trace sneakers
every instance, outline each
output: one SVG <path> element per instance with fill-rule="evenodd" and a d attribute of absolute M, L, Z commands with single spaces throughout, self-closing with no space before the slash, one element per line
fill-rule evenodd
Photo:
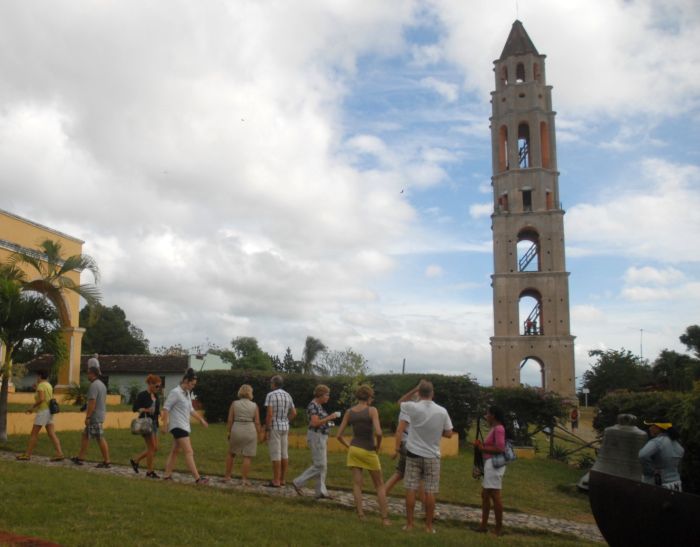
<path fill-rule="evenodd" d="M 107 462 L 101 462 L 95 466 L 96 468 L 107 469 L 111 468 L 111 463 Z"/>
<path fill-rule="evenodd" d="M 149 471 L 146 473 L 146 477 L 155 479 L 159 479 L 160 477 L 153 471 Z"/>
<path fill-rule="evenodd" d="M 132 459 L 129 459 L 130 463 L 134 472 L 138 474 L 139 472 L 139 463 Z"/>
<path fill-rule="evenodd" d="M 79 466 L 84 464 L 84 460 L 79 458 L 77 456 L 75 457 L 70 458 L 71 462 L 72 462 L 76 465 L 80 465 Z"/>

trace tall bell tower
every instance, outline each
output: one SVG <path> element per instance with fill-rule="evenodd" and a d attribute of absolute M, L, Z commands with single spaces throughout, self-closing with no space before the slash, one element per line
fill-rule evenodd
<path fill-rule="evenodd" d="M 546 85 L 545 55 L 539 54 L 520 21 L 515 20 L 500 58 L 494 62 L 496 88 L 492 95 L 492 113 L 491 122 L 494 211 L 492 217 L 494 272 L 492 276 L 494 319 L 494 335 L 491 339 L 493 385 L 503 387 L 519 386 L 521 369 L 527 364 L 536 363 L 541 369 L 541 387 L 568 397 L 575 396 L 574 339 L 570 332 L 568 276 L 565 266 L 563 217 L 559 193 L 555 133 L 555 113 L 552 109 L 551 86 Z"/>

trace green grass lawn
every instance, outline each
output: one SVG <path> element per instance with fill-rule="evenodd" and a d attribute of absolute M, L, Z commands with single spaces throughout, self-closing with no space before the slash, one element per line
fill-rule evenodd
<path fill-rule="evenodd" d="M 50 468 L 17 462 L 0 461 L 0 487 L 3 493 L 0 503 L 0 529 L 51 540 L 66 546 L 146 546 L 169 545 L 175 546 L 246 545 L 419 545 L 436 546 L 469 544 L 475 546 L 502 545 L 533 546 L 569 546 L 585 544 L 580 540 L 547 534 L 512 530 L 502 539 L 475 533 L 465 526 L 452 523 L 438 523 L 438 534 L 431 536 L 417 530 L 409 534 L 400 530 L 404 519 L 394 518 L 392 527 L 385 528 L 380 525 L 378 516 L 373 515 L 364 523 L 359 522 L 350 509 L 317 504 L 309 498 L 280 499 L 232 491 L 221 491 L 205 487 L 130 479 L 107 475 L 94 475 L 68 468 Z"/>
<path fill-rule="evenodd" d="M 503 496 L 506 510 L 522 512 L 589 523 L 593 522 L 587 496 L 576 491 L 574 486 L 583 472 L 563 463 L 549 460 L 542 455 L 532 460 L 519 460 L 508 466 L 504 481 Z M 470 477 L 473 458 L 471 448 L 467 447 L 455 458 L 447 458 L 443 460 L 439 501 L 480 506 L 480 482 Z M 213 424 L 207 429 L 193 424 L 192 440 L 196 462 L 203 475 L 223 475 L 227 446 L 226 433 L 224 424 Z M 106 430 L 113 462 L 127 465 L 130 457 L 142 450 L 143 441 L 126 430 Z M 330 488 L 351 489 L 350 473 L 345 464 L 345 453 L 328 453 L 329 466 L 327 484 Z M 251 478 L 268 479 L 272 475 L 266 445 L 259 445 L 257 457 L 253 461 Z M 310 451 L 290 448 L 290 479 L 301 473 L 310 463 Z M 67 456 L 77 454 L 80 432 L 63 432 L 59 435 Z M 170 435 L 161 435 L 161 450 L 157 456 L 156 469 L 162 469 L 172 441 Z M 21 453 L 26 446 L 28 436 L 12 436 L 4 448 Z M 36 454 L 52 455 L 47 436 L 42 431 Z M 395 462 L 382 454 L 381 459 L 385 480 L 393 473 Z M 99 461 L 99 451 L 95 443 L 91 443 L 87 458 Z M 400 484 L 393 490 L 392 495 L 403 496 L 404 490 Z M 237 461 L 233 476 L 238 476 L 240 471 Z M 184 471 L 184 464 L 180 460 L 180 468 Z"/>

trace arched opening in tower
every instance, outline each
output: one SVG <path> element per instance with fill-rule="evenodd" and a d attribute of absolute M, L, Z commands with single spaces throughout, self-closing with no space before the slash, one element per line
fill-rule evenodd
<path fill-rule="evenodd" d="M 534 289 L 527 289 L 522 291 L 519 297 L 519 307 L 520 335 L 527 336 L 536 336 L 544 334 L 543 324 L 544 320 L 542 310 L 542 298 L 540 292 Z"/>
<path fill-rule="evenodd" d="M 499 171 L 505 171 L 509 169 L 508 137 L 508 131 L 507 126 L 504 125 L 499 128 L 498 161 Z"/>
<path fill-rule="evenodd" d="M 527 168 L 531 166 L 530 149 L 530 137 L 529 124 L 525 122 L 519 124 L 518 129 L 518 145 L 519 167 L 522 168 Z"/>
<path fill-rule="evenodd" d="M 541 76 L 539 64 L 535 62 L 534 64 L 533 62 L 533 76 L 535 81 L 540 82 L 541 82 Z"/>
<path fill-rule="evenodd" d="M 516 67 L 516 83 L 523 83 L 525 80 L 525 67 L 523 63 L 518 63 Z"/>
<path fill-rule="evenodd" d="M 524 228 L 518 233 L 517 242 L 518 271 L 522 272 L 529 271 L 541 271 L 541 264 L 539 248 L 539 233 L 533 228 Z"/>
<path fill-rule="evenodd" d="M 521 361 L 519 366 L 520 376 L 520 385 L 546 389 L 545 367 L 543 361 L 537 357 L 532 355 L 526 357 Z"/>
<path fill-rule="evenodd" d="M 548 124 L 544 121 L 540 123 L 540 138 L 541 160 L 541 164 L 543 168 L 550 168 L 550 144 L 549 131 Z"/>

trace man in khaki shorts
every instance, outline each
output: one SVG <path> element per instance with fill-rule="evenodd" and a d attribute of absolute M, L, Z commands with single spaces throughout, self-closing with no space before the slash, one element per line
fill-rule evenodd
<path fill-rule="evenodd" d="M 106 412 L 106 402 L 107 392 L 106 387 L 100 378 L 100 369 L 95 366 L 89 366 L 87 373 L 88 380 L 90 381 L 90 386 L 87 393 L 87 402 L 85 422 L 85 428 L 82 435 L 80 447 L 78 455 L 71 458 L 71 461 L 77 465 L 83 465 L 86 452 L 87 452 L 89 440 L 94 439 L 98 444 L 103 460 L 103 461 L 95 466 L 99 468 L 111 468 L 109 449 L 107 442 L 104 436 L 103 421 L 104 423 Z"/>
<path fill-rule="evenodd" d="M 411 530 L 414 525 L 414 515 L 416 495 L 422 480 L 424 488 L 424 504 L 426 519 L 426 532 L 433 533 L 433 521 L 435 506 L 435 495 L 439 491 L 440 471 L 440 447 L 441 437 L 451 438 L 453 426 L 446 409 L 433 402 L 434 389 L 432 383 L 422 379 L 418 386 L 399 399 L 401 412 L 405 413 L 411 421 L 406 446 L 406 468 L 404 478 L 404 486 L 406 490 L 406 506 L 407 522 L 404 530 Z M 419 400 L 415 402 L 410 401 L 417 392 Z"/>
<path fill-rule="evenodd" d="M 272 391 L 268 393 L 265 400 L 266 414 L 265 438 L 267 438 L 270 457 L 273 470 L 273 478 L 266 486 L 277 488 L 285 485 L 285 479 L 288 466 L 288 443 L 289 421 L 294 419 L 297 413 L 291 396 L 283 388 L 283 378 L 277 374 L 270 379 Z"/>

